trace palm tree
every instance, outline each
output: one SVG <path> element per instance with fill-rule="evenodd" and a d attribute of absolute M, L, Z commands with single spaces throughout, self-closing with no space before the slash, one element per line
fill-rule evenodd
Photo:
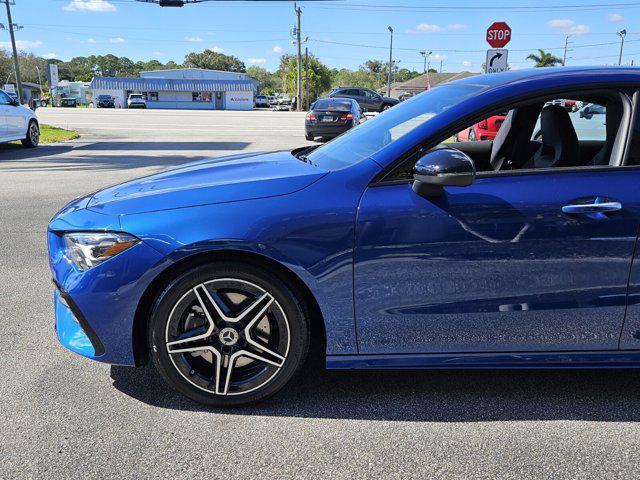
<path fill-rule="evenodd" d="M 535 68 L 543 67 L 551 67 L 563 64 L 562 59 L 559 58 L 550 53 L 546 52 L 542 49 L 538 49 L 539 55 L 534 54 L 530 54 L 525 58 L 528 60 L 532 60 L 536 63 Z"/>

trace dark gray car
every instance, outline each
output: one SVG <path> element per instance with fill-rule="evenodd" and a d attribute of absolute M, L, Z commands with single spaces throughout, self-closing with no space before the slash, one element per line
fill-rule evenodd
<path fill-rule="evenodd" d="M 372 111 L 381 112 L 399 103 L 399 100 L 389 97 L 383 96 L 372 90 L 367 88 L 355 87 L 340 87 L 338 88 L 334 88 L 329 94 L 329 98 L 350 98 L 356 100 L 362 109 L 366 111 Z"/>

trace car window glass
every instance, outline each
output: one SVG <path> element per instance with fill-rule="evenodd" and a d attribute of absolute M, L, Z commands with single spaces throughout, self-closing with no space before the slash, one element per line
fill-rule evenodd
<path fill-rule="evenodd" d="M 451 84 L 436 87 L 393 108 L 367 121 L 357 128 L 353 129 L 316 149 L 308 155 L 308 159 L 322 168 L 334 170 L 356 163 L 370 156 L 377 151 L 411 131 L 429 121 L 434 117 L 475 94 L 485 87 L 477 85 Z"/>
<path fill-rule="evenodd" d="M 0 105 L 7 105 L 11 104 L 11 100 L 9 96 L 5 93 L 0 91 Z"/>
<path fill-rule="evenodd" d="M 349 111 L 351 108 L 351 101 L 346 100 L 342 101 L 331 100 L 325 99 L 320 99 L 315 103 L 314 108 L 316 110 L 332 110 Z"/>
<path fill-rule="evenodd" d="M 566 99 L 555 99 L 546 103 L 545 106 L 552 105 L 558 105 L 564 108 L 568 114 L 579 141 L 605 141 L 606 137 L 606 106 L 598 103 L 589 103 Z M 539 140 L 541 135 L 541 129 L 540 118 L 539 116 L 532 136 L 532 140 Z"/>

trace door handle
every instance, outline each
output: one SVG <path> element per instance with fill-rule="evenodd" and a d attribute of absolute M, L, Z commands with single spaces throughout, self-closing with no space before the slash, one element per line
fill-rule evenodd
<path fill-rule="evenodd" d="M 601 213 L 609 213 L 618 211 L 622 209 L 621 203 L 616 201 L 600 202 L 596 202 L 588 204 L 583 204 L 567 205 L 562 207 L 562 212 L 566 214 L 578 214 Z"/>

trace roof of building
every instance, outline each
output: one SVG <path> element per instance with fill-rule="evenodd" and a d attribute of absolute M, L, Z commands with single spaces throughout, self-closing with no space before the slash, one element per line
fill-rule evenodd
<path fill-rule="evenodd" d="M 391 84 L 392 97 L 396 93 L 396 96 L 406 92 L 421 92 L 434 87 L 440 84 L 463 78 L 466 78 L 477 74 L 466 71 L 455 73 L 438 73 L 434 72 L 426 73 L 404 82 L 396 82 Z M 387 91 L 386 86 L 379 89 L 378 92 L 383 93 Z"/>
<path fill-rule="evenodd" d="M 224 70 L 220 70 L 208 69 L 193 67 L 185 67 L 187 68 L 166 69 L 148 70 L 144 71 L 140 71 L 140 74 L 151 74 L 171 72 L 176 73 L 174 72 L 196 71 L 205 72 L 228 73 L 247 75 L 243 72 L 232 72 Z"/>
<path fill-rule="evenodd" d="M 151 78 L 107 77 L 93 77 L 89 88 L 94 89 L 125 90 L 150 91 L 233 91 L 255 91 L 257 88 L 257 81 L 252 79 L 240 80 L 217 80 L 195 79 L 175 79 Z"/>

